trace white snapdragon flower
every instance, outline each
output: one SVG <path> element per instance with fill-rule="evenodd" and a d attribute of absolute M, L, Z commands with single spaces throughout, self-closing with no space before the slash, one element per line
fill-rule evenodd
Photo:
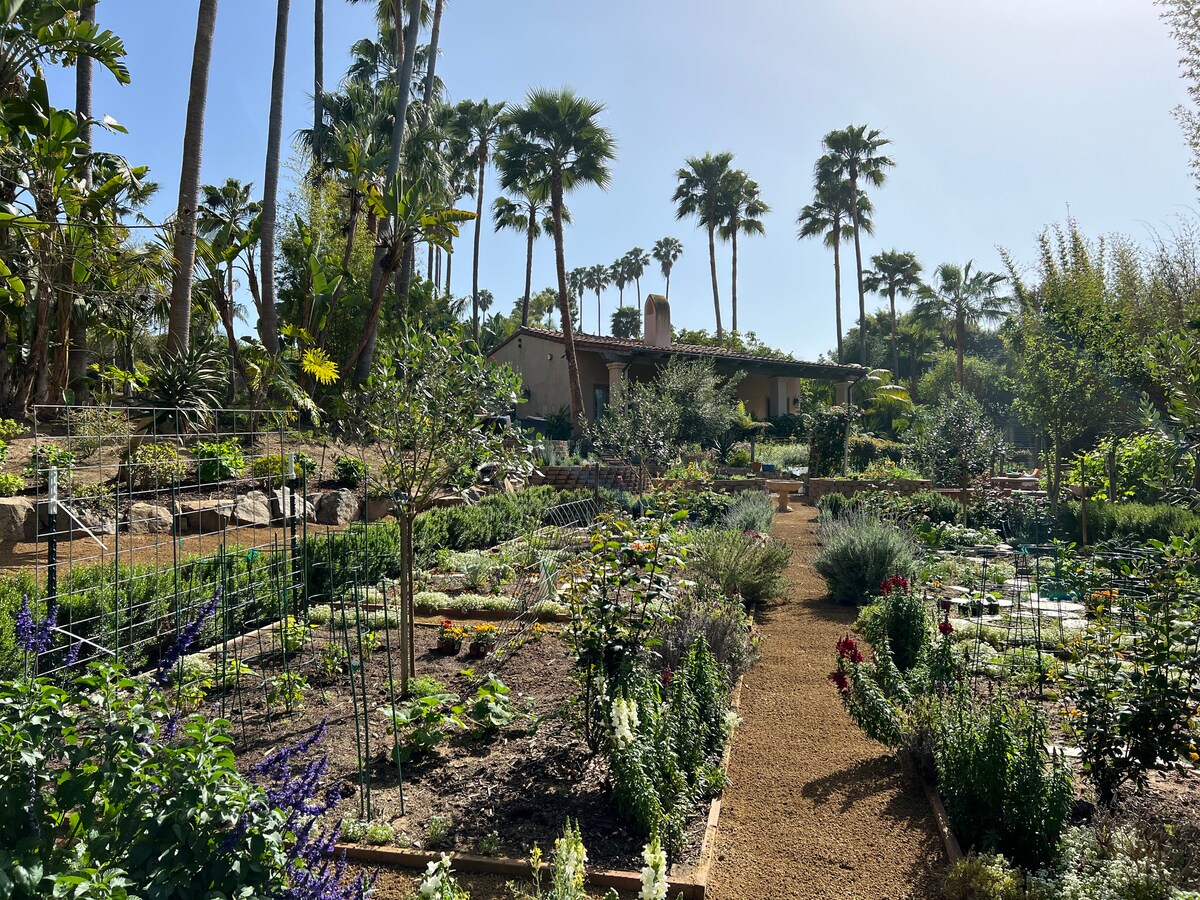
<path fill-rule="evenodd" d="M 668 891 L 667 864 L 665 853 L 662 849 L 659 839 L 655 837 L 644 849 L 643 858 L 646 864 L 641 871 L 642 889 L 638 900 L 666 900 Z"/>
<path fill-rule="evenodd" d="M 626 747 L 633 743 L 637 729 L 640 723 L 636 701 L 619 697 L 614 700 L 611 711 L 611 718 L 615 741 L 619 747 Z"/>
<path fill-rule="evenodd" d="M 446 883 L 450 876 L 451 869 L 449 856 L 443 852 L 439 861 L 432 861 L 428 863 L 425 875 L 418 889 L 419 896 L 423 898 L 438 898 L 442 896 Z"/>

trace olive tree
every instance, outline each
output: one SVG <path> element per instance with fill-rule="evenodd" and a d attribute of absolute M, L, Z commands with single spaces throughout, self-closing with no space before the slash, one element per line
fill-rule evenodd
<path fill-rule="evenodd" d="M 354 399 L 353 424 L 363 445 L 375 445 L 384 459 L 378 479 L 383 492 L 392 500 L 401 528 L 401 615 L 402 649 L 405 659 L 401 683 L 403 693 L 415 666 L 413 642 L 413 525 L 417 516 L 431 507 L 435 496 L 463 490 L 478 482 L 483 466 L 494 465 L 497 474 L 527 474 L 531 469 L 531 450 L 513 427 L 502 425 L 502 418 L 522 402 L 520 378 L 507 366 L 495 365 L 451 333 L 431 334 L 409 330 L 402 333 L 392 351 L 384 356 Z"/>

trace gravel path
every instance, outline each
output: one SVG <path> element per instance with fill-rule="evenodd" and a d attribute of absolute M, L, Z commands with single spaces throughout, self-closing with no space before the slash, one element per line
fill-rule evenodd
<path fill-rule="evenodd" d="M 762 659 L 746 676 L 740 711 L 744 723 L 736 730 L 718 839 L 717 859 L 710 877 L 708 896 L 716 900 L 855 898 L 859 900 L 897 900 L 937 896 L 937 879 L 945 865 L 944 852 L 920 783 L 900 768 L 882 747 L 866 739 L 846 715 L 827 676 L 833 667 L 835 641 L 848 630 L 855 611 L 826 602 L 824 584 L 810 566 L 814 545 L 815 509 L 801 507 L 778 518 L 772 533 L 795 548 L 788 572 L 788 598 L 761 613 Z"/>

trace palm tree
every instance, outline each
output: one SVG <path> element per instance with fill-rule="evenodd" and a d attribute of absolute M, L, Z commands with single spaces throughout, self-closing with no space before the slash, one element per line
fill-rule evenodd
<path fill-rule="evenodd" d="M 312 159 L 314 167 L 319 170 L 323 160 L 323 136 L 324 114 L 323 102 L 324 86 L 324 0 L 314 0 L 314 57 Z"/>
<path fill-rule="evenodd" d="M 596 292 L 597 308 L 597 335 L 602 334 L 601 315 L 601 294 L 612 282 L 612 275 L 608 267 L 601 264 L 596 264 L 586 268 L 586 287 Z"/>
<path fill-rule="evenodd" d="M 664 237 L 655 242 L 651 252 L 654 259 L 659 263 L 661 271 L 666 281 L 664 296 L 669 300 L 669 286 L 671 272 L 675 263 L 682 254 L 683 248 L 682 242 L 673 237 Z"/>
<path fill-rule="evenodd" d="M 629 261 L 627 256 L 621 256 L 609 266 L 608 271 L 610 282 L 618 287 L 619 295 L 618 307 L 623 307 L 623 293 L 624 287 L 632 280 L 632 275 L 629 269 Z"/>
<path fill-rule="evenodd" d="M 921 284 L 920 278 L 922 267 L 914 253 L 893 250 L 881 252 L 871 258 L 874 269 L 864 274 L 864 287 L 869 291 L 885 295 L 889 298 L 890 316 L 890 335 L 891 369 L 895 377 L 899 377 L 898 329 L 896 307 L 896 295 L 908 297 L 916 293 Z"/>
<path fill-rule="evenodd" d="M 80 140 L 90 160 L 85 166 L 85 189 L 90 192 L 93 185 L 93 175 L 90 159 L 93 143 L 93 100 L 94 64 L 91 56 L 80 56 L 76 61 L 76 113 L 80 126 Z M 73 391 L 76 404 L 87 403 L 87 380 L 84 376 L 88 366 L 87 319 L 79 308 L 72 308 L 69 328 L 68 385 Z M 84 25 L 95 25 L 95 4 L 88 4 L 79 11 L 79 22 Z"/>
<path fill-rule="evenodd" d="M 179 195 L 176 211 L 174 245 L 177 267 L 172 283 L 168 322 L 167 352 L 174 354 L 185 353 L 189 346 L 192 298 L 191 294 L 196 244 L 196 217 L 199 192 L 204 120 L 217 11 L 217 0 L 200 0 L 189 90 L 189 96 L 185 125 Z"/>
<path fill-rule="evenodd" d="M 770 211 L 770 207 L 761 199 L 759 185 L 742 170 L 735 170 L 732 176 L 723 216 L 724 220 L 720 226 L 719 233 L 722 240 L 731 242 L 732 260 L 731 300 L 732 306 L 731 331 L 738 333 L 737 304 L 737 269 L 738 263 L 737 240 L 739 232 L 751 235 L 764 235 L 766 230 L 761 218 Z"/>
<path fill-rule="evenodd" d="M 638 306 L 639 314 L 642 308 L 642 297 L 640 289 L 640 280 L 651 260 L 650 256 L 641 247 L 635 247 L 626 254 L 625 258 L 629 277 L 633 279 L 637 288 Z"/>
<path fill-rule="evenodd" d="M 580 97 L 567 87 L 557 91 L 538 88 L 530 91 L 524 106 L 511 112 L 507 119 L 512 129 L 500 139 L 501 155 L 524 158 L 519 170 L 536 172 L 549 183 L 553 224 L 559 299 L 568 369 L 571 408 L 575 436 L 581 433 L 584 406 L 572 327 L 563 241 L 563 222 L 564 194 L 587 183 L 605 188 L 612 178 L 608 163 L 615 158 L 616 145 L 611 133 L 597 121 L 604 108 L 604 104 Z"/>
<path fill-rule="evenodd" d="M 479 287 L 479 263 L 480 239 L 483 227 L 484 189 L 487 164 L 490 160 L 503 127 L 506 103 L 490 103 L 486 98 L 479 102 L 465 101 L 459 104 L 456 131 L 476 165 L 476 220 L 474 228 L 472 284 L 472 335 L 478 343 L 479 335 L 480 312 L 478 303 Z"/>
<path fill-rule="evenodd" d="M 525 289 L 522 301 L 521 326 L 528 324 L 533 262 L 534 243 L 542 235 L 552 231 L 553 223 L 547 185 L 528 177 L 528 173 L 513 173 L 509 180 L 516 186 L 513 192 L 515 199 L 500 197 L 493 202 L 493 215 L 496 232 L 505 229 L 524 232 L 527 240 Z M 498 157 L 497 162 L 499 167 L 511 165 L 506 157 Z M 563 221 L 567 223 L 571 221 L 569 210 L 563 208 Z"/>
<path fill-rule="evenodd" d="M 271 93 L 263 205 L 261 220 L 261 268 L 262 296 L 259 310 L 260 332 L 264 348 L 273 356 L 279 354 L 280 346 L 278 320 L 276 308 L 275 269 L 275 239 L 277 215 L 277 200 L 281 145 L 288 20 L 291 0 L 278 0 Z"/>
<path fill-rule="evenodd" d="M 716 326 L 717 343 L 723 342 L 723 334 L 715 253 L 715 237 L 717 228 L 723 223 L 723 211 L 730 184 L 733 153 L 722 152 L 715 155 L 707 153 L 702 157 L 689 157 L 676 174 L 678 183 L 672 199 L 676 204 L 676 219 L 682 219 L 688 216 L 695 216 L 708 235 L 710 267 Z"/>
<path fill-rule="evenodd" d="M 818 162 L 817 171 L 830 170 L 841 174 L 850 182 L 850 214 L 855 248 L 856 268 L 860 318 L 859 323 L 860 364 L 865 366 L 867 362 L 865 291 L 863 283 L 863 268 L 861 246 L 861 222 L 858 199 L 861 185 L 882 186 L 886 178 L 885 170 L 894 166 L 894 160 L 878 152 L 889 143 L 878 129 L 870 129 L 866 126 L 851 125 L 844 129 L 828 132 L 822 141 L 828 153 Z"/>
<path fill-rule="evenodd" d="M 568 283 L 570 292 L 574 302 L 577 307 L 581 305 L 584 294 L 587 289 L 588 277 L 588 271 L 587 267 L 576 267 L 569 272 L 568 277 Z"/>
<path fill-rule="evenodd" d="M 972 260 L 964 266 L 946 263 L 941 265 L 935 270 L 932 284 L 921 286 L 914 308 L 915 318 L 928 322 L 936 322 L 953 332 L 956 348 L 956 381 L 961 388 L 964 383 L 964 354 L 968 326 L 1001 320 L 1011 306 L 1011 298 L 999 295 L 998 290 L 1007 279 L 1003 275 L 974 269 Z"/>
<path fill-rule="evenodd" d="M 797 239 L 820 237 L 825 245 L 833 250 L 835 285 L 835 303 L 837 346 L 837 359 L 840 365 L 844 361 L 841 282 L 840 244 L 853 237 L 853 227 L 850 222 L 850 190 L 849 181 L 826 169 L 817 173 L 814 200 L 802 208 L 797 218 Z M 873 223 L 870 217 L 873 210 L 869 199 L 860 190 L 858 200 L 858 213 L 862 230 L 872 234 Z"/>

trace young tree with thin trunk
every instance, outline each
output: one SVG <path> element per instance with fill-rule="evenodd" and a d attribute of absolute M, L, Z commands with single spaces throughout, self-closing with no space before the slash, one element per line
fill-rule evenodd
<path fill-rule="evenodd" d="M 196 244 L 196 220 L 199 195 L 205 112 L 218 4 L 217 0 L 200 0 L 185 125 L 179 195 L 176 210 L 174 233 L 174 249 L 177 267 L 172 283 L 168 322 L 167 349 L 169 353 L 183 353 L 189 348 L 192 300 L 191 295 Z"/>
<path fill-rule="evenodd" d="M 872 257 L 874 269 L 864 274 L 864 285 L 866 290 L 888 296 L 890 312 L 890 352 L 892 373 L 894 380 L 899 374 L 898 325 L 896 306 L 896 296 L 911 297 L 920 289 L 922 267 L 914 253 L 892 250 L 882 252 Z"/>
<path fill-rule="evenodd" d="M 822 139 L 827 153 L 817 164 L 818 173 L 824 170 L 838 172 L 848 180 L 850 185 L 850 216 L 854 239 L 859 310 L 859 326 L 860 364 L 865 366 L 867 362 L 866 316 L 861 243 L 862 224 L 859 207 L 860 190 L 866 185 L 880 188 L 886 180 L 885 170 L 894 166 L 894 161 L 879 151 L 891 142 L 884 138 L 879 130 L 851 125 L 844 129 L 830 132 Z"/>
<path fill-rule="evenodd" d="M 677 185 L 672 199 L 676 206 L 676 219 L 694 216 L 707 233 L 709 250 L 710 273 L 713 296 L 717 343 L 723 343 L 724 333 L 722 322 L 716 261 L 716 232 L 724 222 L 725 205 L 731 183 L 733 154 L 729 151 L 716 154 L 707 153 L 702 157 L 690 157 L 676 173 Z"/>
<path fill-rule="evenodd" d="M 650 255 L 658 262 L 665 281 L 664 297 L 669 300 L 669 289 L 671 272 L 675 263 L 681 256 L 684 248 L 682 242 L 673 237 L 664 237 L 655 242 Z"/>
<path fill-rule="evenodd" d="M 604 110 L 604 104 L 580 97 L 570 89 L 550 90 L 538 88 L 531 91 L 522 107 L 511 111 L 507 118 L 510 128 L 500 140 L 500 155 L 525 158 L 518 169 L 537 173 L 549 183 L 554 237 L 560 313 L 568 371 L 571 410 L 575 437 L 581 436 L 584 406 L 573 332 L 563 240 L 564 194 L 587 184 L 606 188 L 612 178 L 608 163 L 615 159 L 616 144 L 611 133 L 597 121 Z"/>

